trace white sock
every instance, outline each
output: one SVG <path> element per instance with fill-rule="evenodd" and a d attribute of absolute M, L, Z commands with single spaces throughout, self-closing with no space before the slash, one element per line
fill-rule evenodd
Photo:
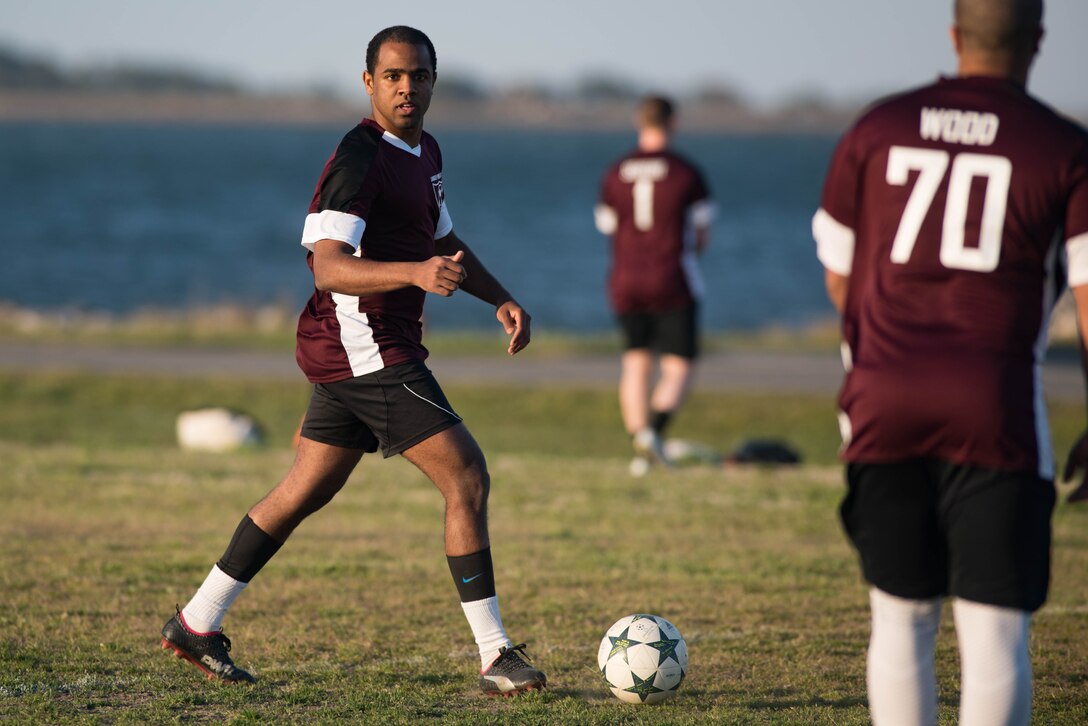
<path fill-rule="evenodd" d="M 460 603 L 473 633 L 475 641 L 479 649 L 481 660 L 481 672 L 487 669 L 498 656 L 500 647 L 512 645 L 512 641 L 507 636 L 500 617 L 497 595 L 482 600 Z"/>
<path fill-rule="evenodd" d="M 226 574 L 215 565 L 197 592 L 190 601 L 182 610 L 182 616 L 187 628 L 198 633 L 209 633 L 218 632 L 221 628 L 222 621 L 231 605 L 239 594 L 245 589 L 248 583 L 241 582 Z"/>
<path fill-rule="evenodd" d="M 870 594 L 872 629 L 867 658 L 867 680 L 870 714 L 874 726 L 936 724 L 937 706 L 937 687 L 934 662 L 934 653 L 941 612 L 941 599 L 917 600 L 896 597 L 872 587 Z"/>
<path fill-rule="evenodd" d="M 959 722 L 962 726 L 997 725 L 1012 726 L 1027 725 L 1030 720 L 1032 701 L 1032 672 L 1028 647 L 1031 615 L 1026 611 L 989 605 L 958 599 L 952 603 L 961 659 L 961 689 Z"/>

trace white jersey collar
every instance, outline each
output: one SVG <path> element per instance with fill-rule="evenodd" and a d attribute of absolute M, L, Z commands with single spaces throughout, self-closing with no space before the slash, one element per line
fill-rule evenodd
<path fill-rule="evenodd" d="M 421 151 L 422 141 L 419 146 L 412 147 L 400 138 L 387 131 L 383 131 L 383 139 L 388 143 L 400 149 L 417 157 L 421 157 Z"/>

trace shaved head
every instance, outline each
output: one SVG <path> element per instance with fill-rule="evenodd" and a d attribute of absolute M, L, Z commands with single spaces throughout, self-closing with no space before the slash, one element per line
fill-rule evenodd
<path fill-rule="evenodd" d="M 1043 12 L 1043 0 L 954 0 L 955 24 L 959 31 L 965 50 L 1001 55 L 1019 55 L 1025 52 L 1032 53 L 1039 38 Z"/>

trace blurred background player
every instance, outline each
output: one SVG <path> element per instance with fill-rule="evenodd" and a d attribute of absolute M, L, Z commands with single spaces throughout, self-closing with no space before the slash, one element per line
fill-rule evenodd
<path fill-rule="evenodd" d="M 321 173 L 301 239 L 316 287 L 298 322 L 297 362 L 314 386 L 292 469 L 240 522 L 225 552 L 192 599 L 162 627 L 162 644 L 215 679 L 252 683 L 254 677 L 234 664 L 220 625 L 232 603 L 304 519 L 330 501 L 343 486 L 363 455 L 381 449 L 385 457 L 401 454 L 431 480 L 445 499 L 445 548 L 448 564 L 481 657 L 480 688 L 490 696 L 544 688 L 546 676 L 523 660 L 524 645 L 514 645 L 506 633 L 499 613 L 487 522 L 489 477 L 484 455 L 425 364 L 421 319 L 427 292 L 447 297 L 460 289 L 492 305 L 509 338 L 508 353 L 513 356 L 530 342 L 530 317 L 457 236 L 445 203 L 441 153 L 436 141 L 422 129 L 436 79 L 436 52 L 426 34 L 402 25 L 380 31 L 368 44 L 363 82 L 371 99 L 371 115 L 345 136 Z"/>
<path fill-rule="evenodd" d="M 637 148 L 610 166 L 604 176 L 594 218 L 599 232 L 611 236 L 612 260 L 608 284 L 610 301 L 625 340 L 618 396 L 624 425 L 631 437 L 637 455 L 631 463 L 631 474 L 643 475 L 652 463 L 669 465 L 662 447 L 664 429 L 684 402 L 689 389 L 698 348 L 698 305 L 703 289 L 696 258 L 707 246 L 714 208 L 703 176 L 693 164 L 668 148 L 674 125 L 674 106 L 668 99 L 650 96 L 641 102 L 636 119 L 638 133 Z M 651 389 L 657 356 L 659 364 L 658 379 Z"/>
<path fill-rule="evenodd" d="M 957 0 L 951 37 L 958 57 L 958 75 L 877 103 L 846 133 L 834 153 L 813 230 L 830 297 L 841 314 L 847 377 L 839 399 L 848 492 L 840 511 L 869 583 L 872 625 L 867 661 L 869 703 L 874 724 L 935 724 L 937 716 L 934 650 L 943 597 L 951 595 L 961 663 L 960 725 L 1028 724 L 1031 712 L 1032 678 L 1028 647 L 1031 614 L 1045 602 L 1049 585 L 1050 521 L 1055 501 L 1054 466 L 1040 372 L 1049 315 L 1065 280 L 1064 259 L 1079 315 L 1082 345 L 1088 323 L 1088 139 L 1084 131 L 1029 96 L 1024 88 L 1043 34 L 1041 0 Z M 1070 454 L 1066 476 L 1088 463 L 1088 446 L 1082 436 Z"/>

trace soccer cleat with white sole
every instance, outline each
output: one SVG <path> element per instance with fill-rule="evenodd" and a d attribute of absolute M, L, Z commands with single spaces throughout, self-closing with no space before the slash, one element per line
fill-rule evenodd
<path fill-rule="evenodd" d="M 521 692 L 532 690 L 541 690 L 546 687 L 546 675 L 525 662 L 528 657 L 524 651 L 526 644 L 522 644 L 500 647 L 498 656 L 487 669 L 481 672 L 480 685 L 484 693 L 488 695 L 511 696 Z"/>
<path fill-rule="evenodd" d="M 231 683 L 240 683 L 251 684 L 257 681 L 251 674 L 235 665 L 229 655 L 231 641 L 220 631 L 208 634 L 197 634 L 188 629 L 182 621 L 180 610 L 163 626 L 161 633 L 163 637 L 161 647 L 173 650 L 175 657 L 188 661 L 202 671 L 210 681 L 216 679 Z"/>

